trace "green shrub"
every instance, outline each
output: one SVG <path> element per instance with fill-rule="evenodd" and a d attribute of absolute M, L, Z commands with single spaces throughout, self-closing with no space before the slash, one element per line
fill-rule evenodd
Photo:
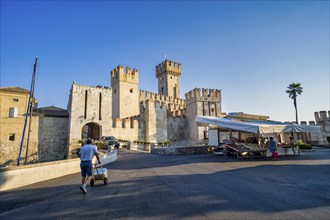
<path fill-rule="evenodd" d="M 94 141 L 94 143 L 93 144 L 97 146 L 98 149 L 107 149 L 108 147 L 108 145 L 106 141 Z"/>
<path fill-rule="evenodd" d="M 301 140 L 297 140 L 296 143 L 297 147 L 298 145 L 300 149 L 312 149 L 312 145 L 311 144 L 307 144 L 305 143 Z"/>
<path fill-rule="evenodd" d="M 313 148 L 311 144 L 301 144 L 303 145 L 298 145 L 300 149 L 312 149 Z"/>

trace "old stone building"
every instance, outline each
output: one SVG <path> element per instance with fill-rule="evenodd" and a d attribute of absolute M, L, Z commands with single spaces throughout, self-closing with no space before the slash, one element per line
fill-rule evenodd
<path fill-rule="evenodd" d="M 68 120 L 68 114 L 66 110 L 54 107 L 50 107 L 38 108 L 38 100 L 34 100 L 34 109 L 31 120 L 26 121 L 27 123 L 21 155 L 21 163 L 25 162 L 27 146 L 27 142 L 29 142 L 27 163 L 34 162 L 49 161 L 63 159 L 67 157 L 67 142 Z M 30 91 L 17 87 L 4 87 L 0 89 L 0 104 L 1 108 L 0 115 L 0 165 L 2 166 L 16 164 L 19 155 L 26 113 L 30 95 Z M 30 135 L 28 135 L 28 130 L 30 127 Z M 30 121 L 31 121 L 31 126 L 29 126 Z"/>
<path fill-rule="evenodd" d="M 221 91 L 214 89 L 194 89 L 185 94 L 185 99 L 180 99 L 180 86 L 181 64 L 168 60 L 166 60 L 156 66 L 155 70 L 158 81 L 158 93 L 143 90 L 139 90 L 139 71 L 128 67 L 118 66 L 111 71 L 111 87 L 97 86 L 88 86 L 80 85 L 75 82 L 72 85 L 68 105 L 68 111 L 70 116 L 69 127 L 69 151 L 70 151 L 80 146 L 79 141 L 83 138 L 90 137 L 95 139 L 99 139 L 103 136 L 114 136 L 120 139 L 130 141 L 142 141 L 156 144 L 161 142 L 170 141 L 172 146 L 195 145 L 206 143 L 205 137 L 206 127 L 197 127 L 195 120 L 196 115 L 205 115 L 221 117 Z"/>
<path fill-rule="evenodd" d="M 4 87 L 0 89 L 0 154 L 0 164 L 7 164 L 12 163 L 18 158 L 20 147 L 23 129 L 25 121 L 25 116 L 28 104 L 29 103 L 30 91 L 17 87 Z M 31 159 L 35 159 L 35 155 L 37 154 L 37 148 L 35 144 L 31 142 L 30 146 Z M 36 130 L 37 124 L 33 123 L 31 126 L 31 130 Z M 36 132 L 30 135 L 30 139 L 35 139 Z M 37 106 L 38 101 L 35 99 L 35 106 Z M 25 155 L 26 145 L 22 154 Z M 25 136 L 25 143 L 27 139 L 27 136 Z"/>

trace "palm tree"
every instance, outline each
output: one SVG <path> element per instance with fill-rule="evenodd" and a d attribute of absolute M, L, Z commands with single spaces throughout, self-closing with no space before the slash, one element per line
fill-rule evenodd
<path fill-rule="evenodd" d="M 295 109 L 296 117 L 296 122 L 298 125 L 298 117 L 297 104 L 297 100 L 296 100 L 298 95 L 301 95 L 302 91 L 303 93 L 303 88 L 301 87 L 301 83 L 292 83 L 286 88 L 289 88 L 285 92 L 289 94 L 289 98 L 293 99 Z"/>

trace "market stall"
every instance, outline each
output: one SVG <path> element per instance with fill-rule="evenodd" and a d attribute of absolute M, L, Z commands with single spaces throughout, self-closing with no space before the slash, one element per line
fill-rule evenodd
<path fill-rule="evenodd" d="M 293 133 L 313 133 L 320 132 L 320 126 L 304 125 L 299 125 L 291 123 L 286 123 L 274 121 L 241 120 L 237 119 L 227 118 L 223 118 L 208 116 L 197 116 L 196 121 L 198 125 L 205 126 L 210 126 L 209 131 L 216 129 L 217 131 L 222 130 L 227 130 L 231 135 L 233 131 L 247 132 L 254 134 L 258 138 L 273 134 L 286 133 L 292 134 Z M 233 154 L 238 158 L 243 156 L 252 158 L 256 156 L 267 157 L 265 156 L 270 156 L 270 153 L 266 146 L 262 145 L 254 144 L 249 144 L 239 143 L 239 141 L 234 141 L 230 134 L 229 142 L 225 143 L 221 143 L 219 136 L 214 138 L 214 135 L 219 135 L 219 132 L 214 132 L 214 131 L 209 133 L 209 140 L 212 140 L 214 144 L 214 140 L 219 140 L 217 144 L 218 146 L 222 145 L 223 150 L 234 152 Z M 298 149 L 293 149 L 283 144 L 283 147 L 278 146 L 278 151 L 279 155 L 294 155 L 294 152 L 300 152 L 298 146 Z"/>

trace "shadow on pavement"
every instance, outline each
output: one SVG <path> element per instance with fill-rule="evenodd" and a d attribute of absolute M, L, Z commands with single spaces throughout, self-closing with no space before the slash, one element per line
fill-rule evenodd
<path fill-rule="evenodd" d="M 140 218 L 163 219 L 193 218 L 200 219 L 233 219 L 250 218 L 247 213 L 257 213 L 257 217 L 279 218 L 283 212 L 299 210 L 304 213 L 304 210 L 319 208 L 318 217 L 324 217 L 329 216 L 330 198 L 329 165 L 260 165 L 253 167 L 220 171 L 204 174 L 138 176 L 119 181 L 114 174 L 110 178 L 109 185 L 98 184 L 93 187 L 88 187 L 89 193 L 85 196 L 79 191 L 78 184 L 66 184 L 45 188 L 36 188 L 24 189 L 1 193 L 0 205 L 1 209 L 0 219 L 59 219 L 63 218 L 78 219 L 115 219 Z M 312 219 L 314 214 L 306 211 L 304 215 L 299 214 L 292 217 Z M 120 165 L 116 165 L 118 170 Z"/>

